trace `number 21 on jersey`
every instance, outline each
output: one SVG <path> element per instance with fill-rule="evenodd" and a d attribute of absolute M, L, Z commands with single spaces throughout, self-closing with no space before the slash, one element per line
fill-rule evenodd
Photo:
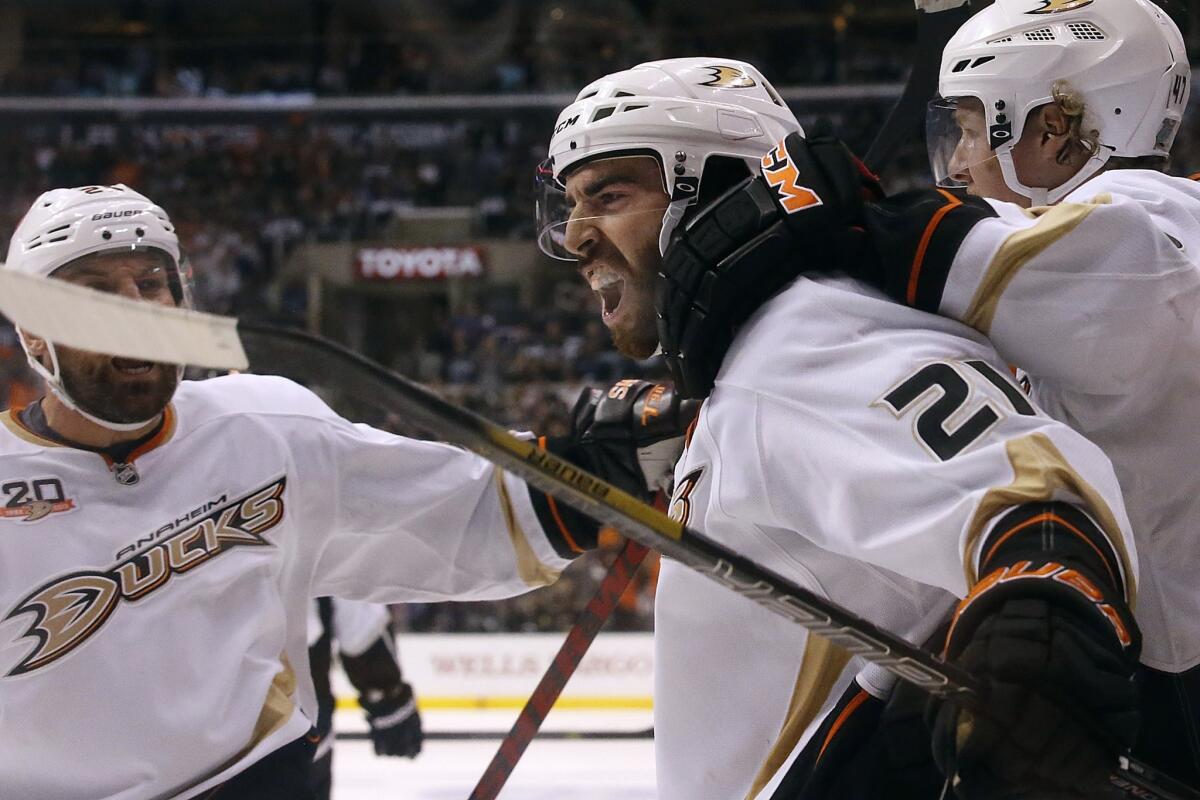
<path fill-rule="evenodd" d="M 1011 381 L 988 363 L 980 360 L 970 360 L 963 362 L 937 361 L 926 364 L 901 382 L 872 405 L 886 406 L 899 420 L 915 409 L 914 435 L 931 454 L 943 461 L 953 458 L 981 438 L 1003 417 L 1004 413 L 989 398 L 978 404 L 972 404 L 972 383 L 963 375 L 964 366 L 974 373 L 972 380 L 985 379 L 1001 391 L 1015 412 L 1027 416 L 1037 416 L 1037 411 Z"/>

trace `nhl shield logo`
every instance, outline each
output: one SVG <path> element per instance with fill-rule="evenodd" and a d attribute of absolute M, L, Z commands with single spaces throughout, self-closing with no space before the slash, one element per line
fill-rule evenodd
<path fill-rule="evenodd" d="M 1039 15 L 1059 13 L 1076 10 L 1092 4 L 1095 0 L 1041 0 L 1042 5 L 1038 8 L 1025 13 Z"/>
<path fill-rule="evenodd" d="M 128 486 L 135 485 L 140 481 L 140 476 L 135 466 L 131 463 L 116 463 L 112 465 L 112 469 L 115 479 L 119 484 Z"/>

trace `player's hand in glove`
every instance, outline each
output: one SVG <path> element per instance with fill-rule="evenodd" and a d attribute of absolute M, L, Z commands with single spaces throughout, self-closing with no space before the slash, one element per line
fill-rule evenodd
<path fill-rule="evenodd" d="M 792 133 L 762 159 L 761 174 L 742 182 L 704 209 L 678 233 L 665 254 L 656 300 L 660 340 L 677 387 L 683 397 L 706 397 L 735 332 L 755 310 L 802 273 L 857 267 L 872 262 L 872 251 L 863 228 L 863 203 L 883 196 L 877 178 L 831 133 L 817 133 L 806 138 Z"/>
<path fill-rule="evenodd" d="M 668 490 L 675 464 L 682 452 L 687 429 L 698 412 L 699 402 L 682 401 L 670 385 L 631 379 L 619 381 L 606 390 L 584 389 L 571 411 L 571 433 L 567 436 L 542 440 L 546 449 L 648 503 L 653 501 L 657 492 Z M 593 520 L 531 488 L 530 496 L 543 528 L 556 550 L 566 558 L 595 546 L 599 528 Z"/>
<path fill-rule="evenodd" d="M 947 639 L 945 657 L 976 677 L 985 689 L 981 707 L 973 711 L 952 700 L 932 700 L 927 711 L 935 759 L 960 800 L 1096 798 L 1120 755 L 1134 743 L 1140 719 L 1134 677 L 1141 637 L 1122 595 L 1115 559 L 1093 557 L 1075 536 L 1090 522 L 1081 514 L 1066 527 L 1038 518 L 1015 519 L 1011 529 L 1031 533 L 1023 547 L 993 536 L 999 553 L 985 563 L 989 571 L 960 604 Z M 1076 551 L 1051 554 L 1031 543 L 1035 538 L 1069 543 Z M 1040 505 L 1062 520 L 1064 504 Z"/>
<path fill-rule="evenodd" d="M 649 501 L 657 491 L 669 488 L 675 465 L 683 450 L 686 430 L 698 412 L 699 402 L 681 400 L 670 385 L 635 379 L 620 380 L 606 390 L 584 389 L 572 410 L 572 431 L 568 450 L 578 457 L 581 466 L 630 493 Z"/>
<path fill-rule="evenodd" d="M 411 686 L 402 681 L 398 688 L 386 694 L 378 690 L 370 690 L 360 700 L 365 710 L 376 755 L 415 758 L 421 751 L 424 737 L 421 720 Z"/>

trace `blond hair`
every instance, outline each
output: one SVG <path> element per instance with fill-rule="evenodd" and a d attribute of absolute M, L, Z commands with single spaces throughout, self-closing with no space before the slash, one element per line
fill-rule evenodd
<path fill-rule="evenodd" d="M 1068 141 L 1072 148 L 1079 147 L 1090 157 L 1095 155 L 1100 149 L 1100 133 L 1097 129 L 1084 127 L 1087 114 L 1086 104 L 1082 96 L 1073 89 L 1066 80 L 1058 80 L 1051 86 L 1052 101 L 1060 108 L 1067 120 L 1068 126 Z M 1061 164 L 1069 157 L 1069 149 L 1064 149 L 1059 158 Z"/>
<path fill-rule="evenodd" d="M 1087 114 L 1086 103 L 1081 95 L 1073 89 L 1067 81 L 1059 80 L 1054 82 L 1051 90 L 1052 100 L 1062 111 L 1068 122 L 1068 146 L 1058 156 L 1059 163 L 1065 163 L 1073 149 L 1077 147 L 1085 152 L 1089 158 L 1096 154 L 1100 147 L 1100 133 L 1097 129 L 1084 127 Z M 1169 158 L 1155 155 L 1132 157 L 1112 157 L 1107 160 L 1103 169 L 1144 169 L 1165 172 L 1169 165 Z"/>

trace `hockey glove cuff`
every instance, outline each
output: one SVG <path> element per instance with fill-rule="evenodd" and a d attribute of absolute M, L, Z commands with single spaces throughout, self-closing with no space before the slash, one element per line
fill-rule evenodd
<path fill-rule="evenodd" d="M 630 379 L 617 382 L 607 390 L 584 389 L 572 410 L 569 436 L 548 438 L 542 441 L 544 448 L 650 504 L 659 491 L 669 491 L 676 462 L 682 453 L 687 429 L 698 413 L 700 403 L 682 400 L 670 385 L 641 380 Z M 588 517 L 536 490 L 530 489 L 531 498 L 544 528 L 559 554 L 568 557 L 596 546 L 599 525 Z"/>
<path fill-rule="evenodd" d="M 934 756 L 960 800 L 998 800 L 1012 797 L 1089 798 L 1136 737 L 1139 720 L 1136 688 L 1133 679 L 1140 649 L 1140 634 L 1126 603 L 1119 558 L 1099 528 L 1079 510 L 1062 502 L 1020 506 L 1003 517 L 985 543 L 979 571 L 986 575 L 957 607 L 946 642 L 944 657 L 974 675 L 984 686 L 980 706 L 969 708 L 954 700 L 932 700 L 928 709 Z"/>

